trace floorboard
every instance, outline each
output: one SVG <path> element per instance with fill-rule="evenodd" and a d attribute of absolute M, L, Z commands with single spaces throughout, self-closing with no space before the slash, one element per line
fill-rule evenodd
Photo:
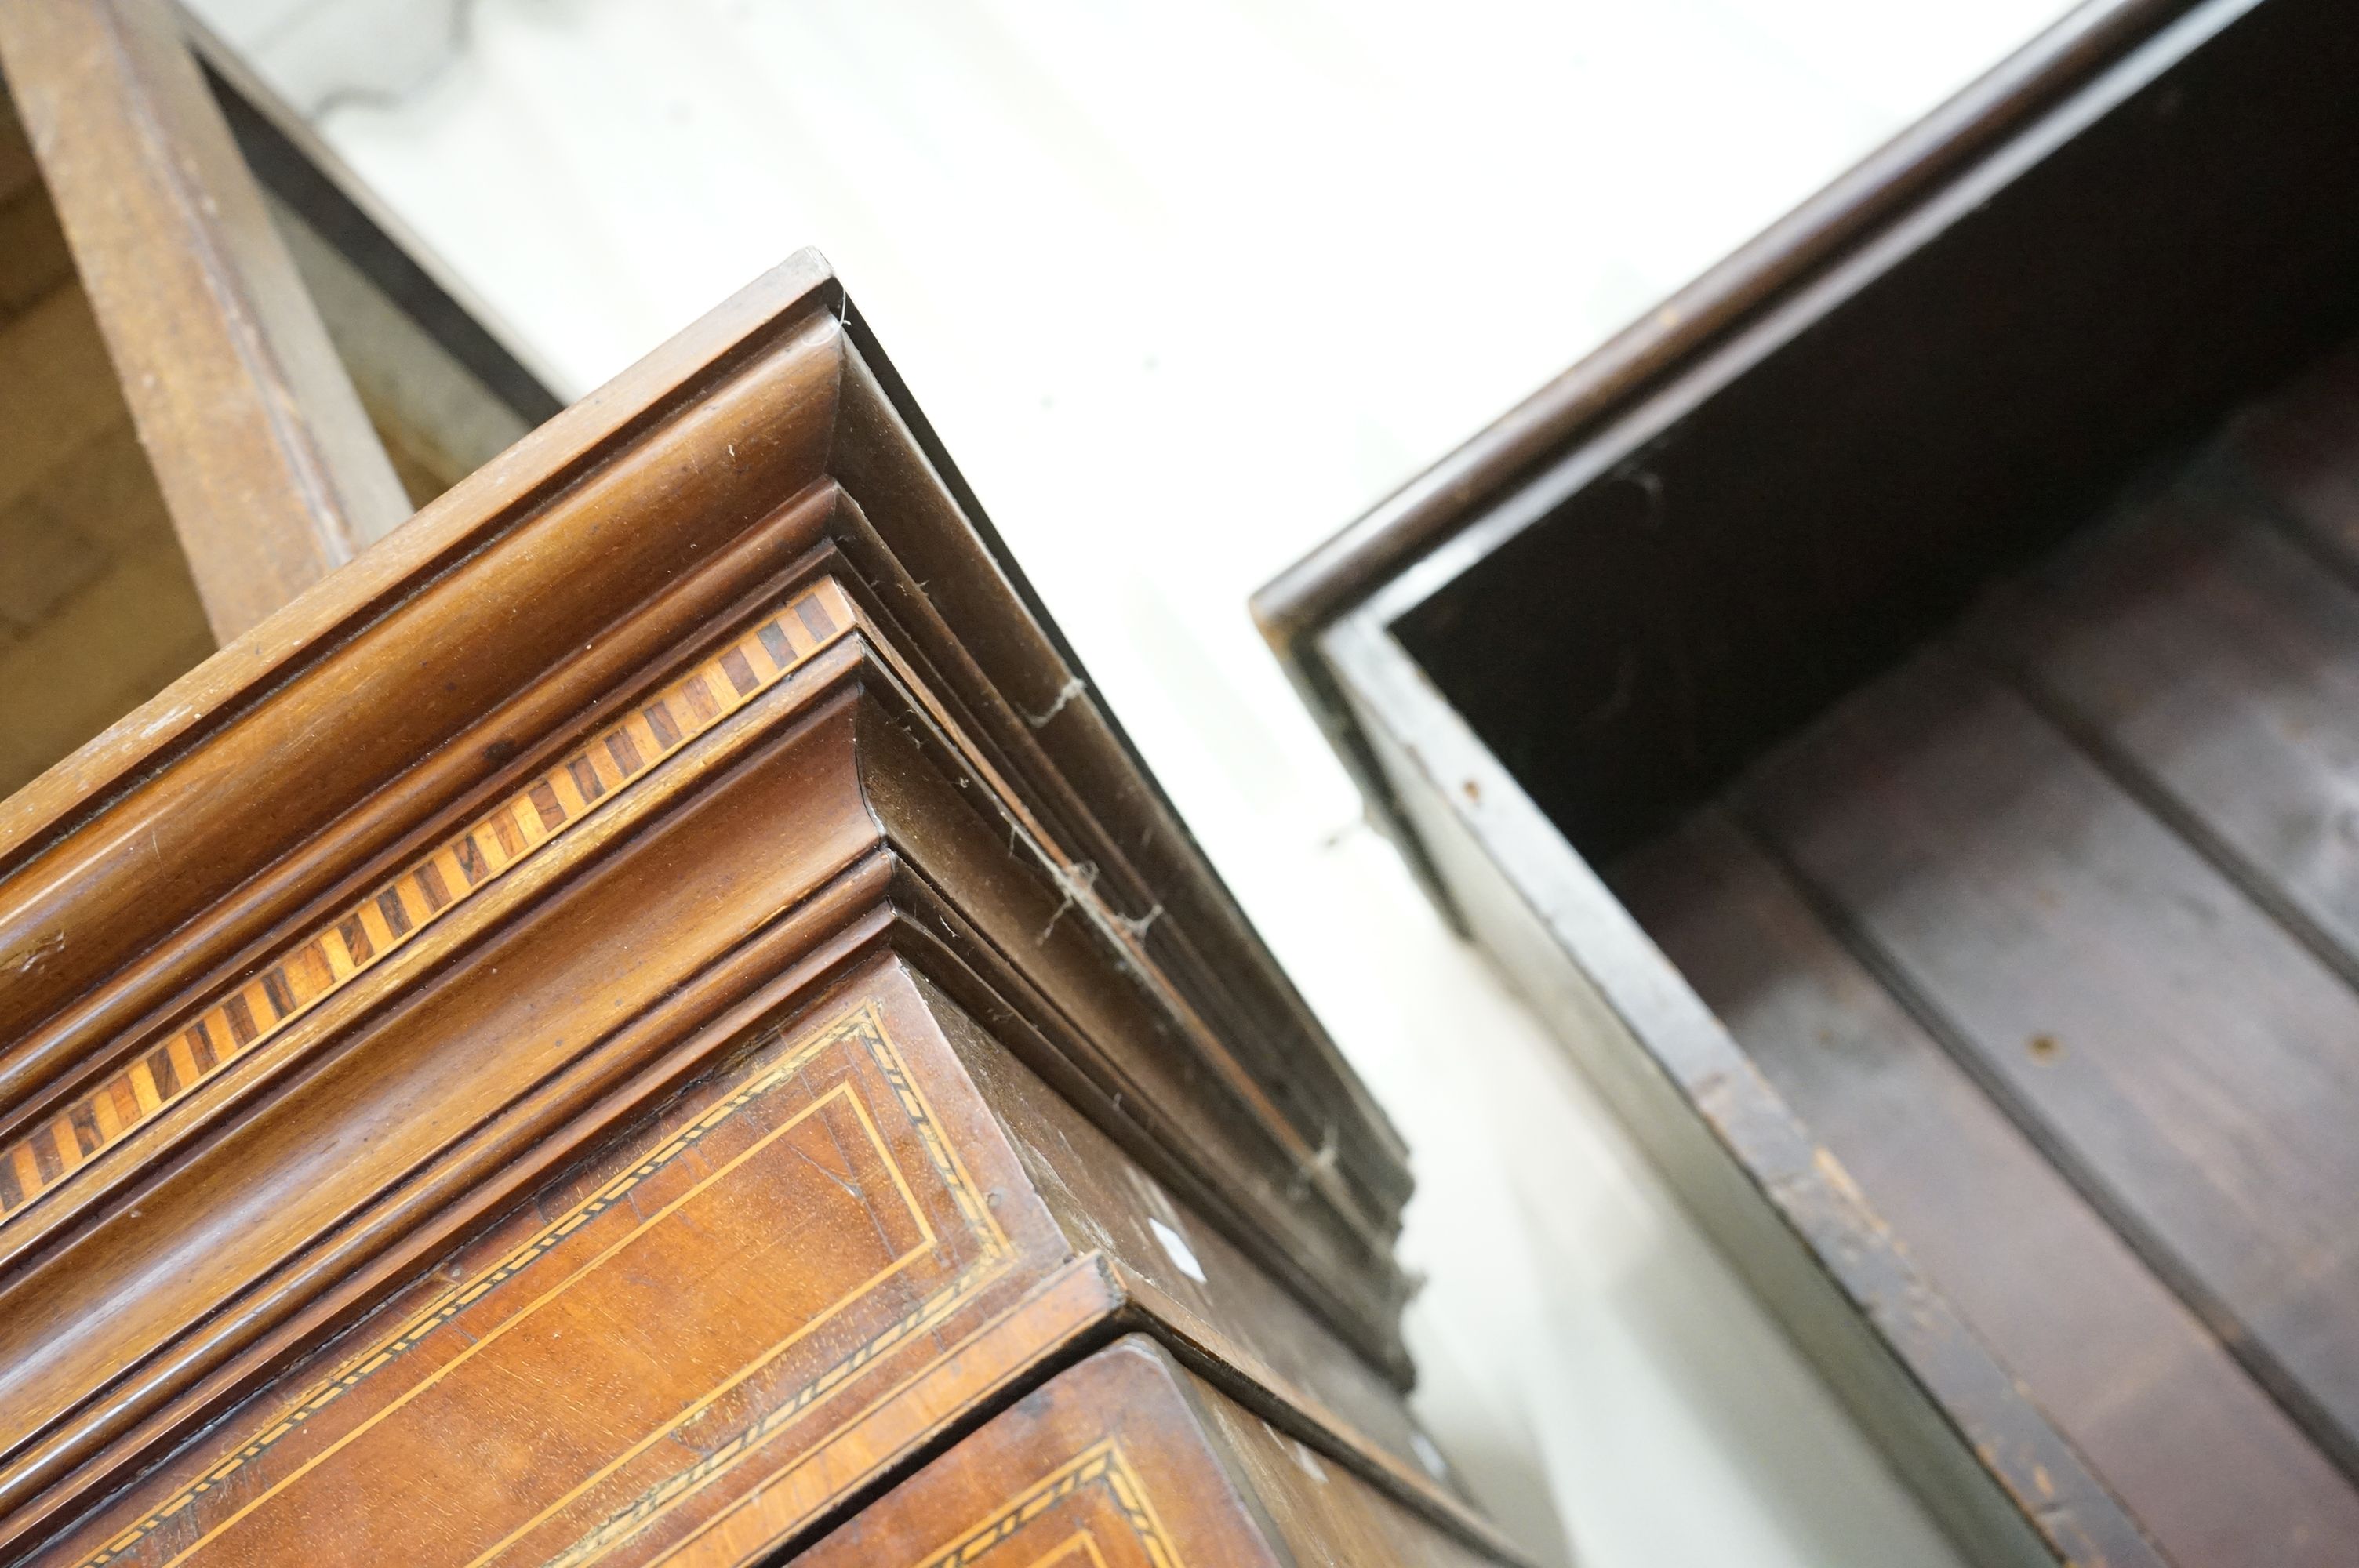
<path fill-rule="evenodd" d="M 2346 574 L 2359 577 L 2359 342 L 2345 346 L 2304 376 L 2247 411 L 2233 423 L 2224 447 L 2234 470 L 2253 483 L 2256 493 L 2286 518 L 2344 557 Z"/>
<path fill-rule="evenodd" d="M 2219 486 L 2187 482 L 2151 499 L 2034 574 L 1971 622 L 1966 635 L 2109 773 L 2263 903 L 2350 981 L 2359 979 L 2359 590 L 2321 568 L 2315 555 Z"/>
<path fill-rule="evenodd" d="M 1919 1261 L 2175 1562 L 2226 1567 L 2320 1568 L 2348 1562 L 2349 1542 L 2359 1539 L 2359 1495 L 2169 1289 L 1828 930 L 1777 867 L 1723 813 L 1710 810 L 1614 867 L 1614 888 L 1801 1118 L 1843 1164 Z"/>
<path fill-rule="evenodd" d="M 2359 1454 L 2359 1240 L 2348 1221 L 2359 1159 L 2359 996 L 2232 881 L 1994 676 L 1937 649 L 1865 689 L 1760 767 L 1745 788 L 1743 814 L 1875 974 L 2214 1328 L 2346 1472 Z"/>

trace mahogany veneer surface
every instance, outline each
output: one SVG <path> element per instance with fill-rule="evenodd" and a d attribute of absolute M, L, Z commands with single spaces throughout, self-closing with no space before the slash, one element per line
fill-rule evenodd
<path fill-rule="evenodd" d="M 1316 1563 L 1457 1565 L 1489 1560 L 1370 1487 L 1354 1476 L 1178 1366 L 1149 1339 L 1120 1341 L 1048 1383 L 795 1562 L 815 1568 L 873 1564 L 930 1568 L 979 1563 L 1035 1568 L 1192 1568 L 1213 1564 L 1262 1568 Z"/>
<path fill-rule="evenodd" d="M 1079 1119 L 1047 1108 L 1041 1089 L 943 995 L 891 957 L 864 965 L 794 1024 L 758 1035 L 726 1065 L 678 1096 L 657 1120 L 426 1272 L 321 1357 L 232 1415 L 38 1561 L 74 1563 L 744 1562 L 794 1541 L 1002 1394 L 1126 1326 L 1152 1324 L 1260 1389 L 1286 1389 L 1289 1409 L 1364 1471 L 1481 1541 L 1482 1527 L 1416 1467 L 1408 1428 L 1387 1390 L 1220 1239 Z"/>
<path fill-rule="evenodd" d="M 1399 1141 L 1272 962 L 1097 700 L 831 276 L 808 255 L 766 277 L 620 380 L 565 413 L 0 807 L 0 1556 L 60 1568 L 122 1564 L 756 1563 L 799 1550 L 914 1475 L 1027 1391 L 1123 1335 L 1146 1333 L 1202 1380 L 1326 1456 L 1356 1502 L 1317 1529 L 1430 1533 L 1484 1561 L 1513 1561 L 1409 1422 L 1394 1238 L 1409 1185 Z M 1175 1408 L 1123 1413 L 1142 1439 L 1201 1424 Z M 1177 1495 L 1173 1530 L 1220 1529 L 1221 1508 Z"/>

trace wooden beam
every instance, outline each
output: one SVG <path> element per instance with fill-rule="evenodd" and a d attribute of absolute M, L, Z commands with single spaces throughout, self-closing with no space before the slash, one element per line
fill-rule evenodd
<path fill-rule="evenodd" d="M 215 633 L 224 642 L 253 625 L 403 519 L 410 506 L 215 103 L 162 0 L 0 0 L 0 63 L 34 146 Z"/>

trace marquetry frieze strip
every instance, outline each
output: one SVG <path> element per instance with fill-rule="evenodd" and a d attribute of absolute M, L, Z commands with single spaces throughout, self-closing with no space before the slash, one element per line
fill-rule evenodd
<path fill-rule="evenodd" d="M 416 938 L 429 926 L 601 808 L 672 754 L 795 669 L 853 625 L 853 611 L 836 584 L 822 580 L 743 632 L 394 877 L 285 949 L 261 970 L 173 1028 L 159 1044 L 0 1150 L 0 1224 L 6 1223 L 147 1122 Z"/>

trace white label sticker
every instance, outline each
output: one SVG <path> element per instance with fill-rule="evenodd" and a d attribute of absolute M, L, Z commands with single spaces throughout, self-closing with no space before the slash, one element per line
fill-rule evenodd
<path fill-rule="evenodd" d="M 1176 1229 L 1158 1218 L 1149 1217 L 1150 1227 L 1169 1259 L 1181 1272 L 1199 1283 L 1206 1282 L 1207 1277 L 1201 1264 L 1184 1237 Z"/>

